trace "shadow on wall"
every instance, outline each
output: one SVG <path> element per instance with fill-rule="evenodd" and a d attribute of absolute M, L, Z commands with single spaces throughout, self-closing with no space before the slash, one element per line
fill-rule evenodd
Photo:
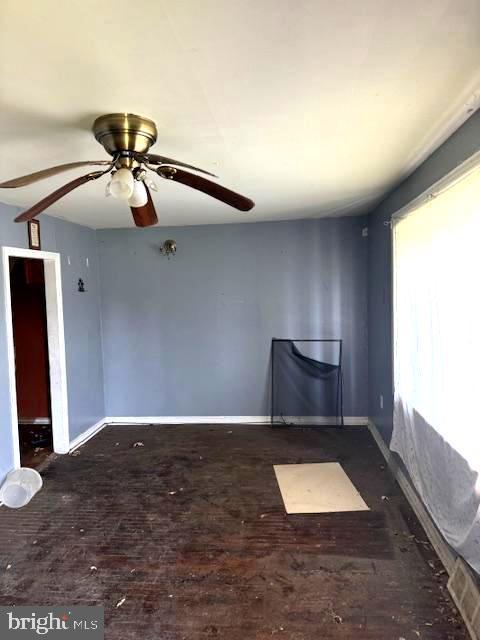
<path fill-rule="evenodd" d="M 362 236 L 365 218 L 353 218 L 304 221 L 291 225 L 289 238 L 279 248 L 286 268 L 277 270 L 278 316 L 275 323 L 282 328 L 270 337 L 287 338 L 344 339 L 344 400 L 347 415 L 367 415 L 366 400 L 359 400 L 358 391 L 363 387 L 367 393 L 367 318 L 366 295 L 366 242 Z M 271 361 L 269 357 L 265 385 L 269 406 L 271 398 Z M 306 225 L 310 225 L 310 233 L 305 234 Z"/>

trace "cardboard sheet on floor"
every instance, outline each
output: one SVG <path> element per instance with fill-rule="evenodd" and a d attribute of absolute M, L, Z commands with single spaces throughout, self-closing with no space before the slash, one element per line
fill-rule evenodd
<path fill-rule="evenodd" d="M 351 511 L 363 511 L 369 509 L 359 493 L 339 463 L 315 463 L 311 464 L 298 464 L 274 465 L 274 469 L 287 514 L 325 513 Z"/>

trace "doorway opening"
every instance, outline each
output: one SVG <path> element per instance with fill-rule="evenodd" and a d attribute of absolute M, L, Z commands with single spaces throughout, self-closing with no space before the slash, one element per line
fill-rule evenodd
<path fill-rule="evenodd" d="M 21 466 L 36 467 L 53 451 L 53 439 L 51 419 L 50 376 L 49 366 L 44 264 L 42 260 L 14 256 L 10 256 L 9 261 L 13 336 L 15 360 L 15 375 L 20 458 Z"/>
<path fill-rule="evenodd" d="M 50 452 L 67 453 L 70 449 L 65 345 L 60 254 L 42 251 L 9 247 L 3 247 L 2 252 L 10 398 L 11 439 L 5 450 L 10 461 L 10 468 L 14 469 L 23 466 L 37 466 Z"/>

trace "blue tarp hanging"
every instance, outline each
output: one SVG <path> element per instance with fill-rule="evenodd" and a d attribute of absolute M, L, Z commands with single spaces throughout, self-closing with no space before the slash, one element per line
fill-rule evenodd
<path fill-rule="evenodd" d="M 272 422 L 295 422 L 295 418 L 310 418 L 331 419 L 332 424 L 342 424 L 342 383 L 341 360 L 341 340 L 296 341 L 287 339 L 279 340 L 273 339 L 272 344 Z M 314 358 L 304 353 L 307 341 L 310 348 L 315 343 L 335 343 L 336 348 L 331 356 L 332 363 Z"/>

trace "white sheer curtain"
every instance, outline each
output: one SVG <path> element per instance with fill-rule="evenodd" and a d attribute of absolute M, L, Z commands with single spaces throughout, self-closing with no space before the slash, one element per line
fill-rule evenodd
<path fill-rule="evenodd" d="M 480 483 L 477 476 L 480 468 L 480 169 L 475 169 L 406 215 L 393 220 L 394 281 L 394 429 L 390 447 L 401 456 L 422 499 L 445 538 L 471 565 L 476 571 L 480 573 Z"/>

